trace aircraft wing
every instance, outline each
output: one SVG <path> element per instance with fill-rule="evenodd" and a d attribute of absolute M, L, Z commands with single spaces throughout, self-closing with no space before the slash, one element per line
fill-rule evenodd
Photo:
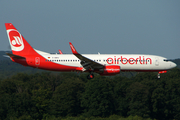
<path fill-rule="evenodd" d="M 89 70 L 90 68 L 90 70 L 99 69 L 104 67 L 104 65 L 103 65 L 88 58 L 83 56 L 77 52 L 75 48 L 74 47 L 71 42 L 69 42 L 72 52 L 77 58 L 81 60 L 81 62 L 80 62 L 84 69 L 83 71 Z"/>

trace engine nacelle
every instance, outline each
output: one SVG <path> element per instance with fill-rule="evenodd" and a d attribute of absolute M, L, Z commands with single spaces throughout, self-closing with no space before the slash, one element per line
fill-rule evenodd
<path fill-rule="evenodd" d="M 104 69 L 99 70 L 103 73 L 100 73 L 100 75 L 115 75 L 120 73 L 120 66 L 114 65 L 110 65 L 112 66 L 104 66 Z"/>

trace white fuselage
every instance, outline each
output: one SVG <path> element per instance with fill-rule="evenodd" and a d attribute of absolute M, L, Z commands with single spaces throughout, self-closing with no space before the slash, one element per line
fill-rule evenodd
<path fill-rule="evenodd" d="M 176 64 L 170 61 L 167 61 L 167 59 L 163 57 L 159 56 L 152 55 L 134 54 L 81 54 L 84 56 L 94 61 L 104 65 L 118 65 L 121 67 L 121 71 L 153 71 L 168 70 L 175 67 L 176 65 Z M 43 57 L 52 62 L 63 65 L 77 67 L 84 67 L 80 64 L 80 60 L 77 57 L 72 54 L 45 54 L 43 55 L 41 54 Z"/>

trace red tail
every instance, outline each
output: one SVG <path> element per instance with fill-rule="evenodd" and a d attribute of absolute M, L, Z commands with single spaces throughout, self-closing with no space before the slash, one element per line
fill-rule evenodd
<path fill-rule="evenodd" d="M 13 54 L 21 56 L 29 55 L 33 55 L 37 53 L 35 51 L 30 45 L 19 32 L 13 25 L 12 23 L 5 23 L 6 28 L 8 37 L 9 39 L 9 41 L 11 48 Z"/>

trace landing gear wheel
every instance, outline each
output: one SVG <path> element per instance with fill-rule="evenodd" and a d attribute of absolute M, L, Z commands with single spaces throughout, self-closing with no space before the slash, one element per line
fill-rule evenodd
<path fill-rule="evenodd" d="M 159 80 L 160 78 L 160 76 L 159 72 L 157 76 L 158 78 Z"/>
<path fill-rule="evenodd" d="M 94 75 L 93 74 L 89 74 L 87 77 L 87 79 L 93 79 L 94 77 Z"/>

